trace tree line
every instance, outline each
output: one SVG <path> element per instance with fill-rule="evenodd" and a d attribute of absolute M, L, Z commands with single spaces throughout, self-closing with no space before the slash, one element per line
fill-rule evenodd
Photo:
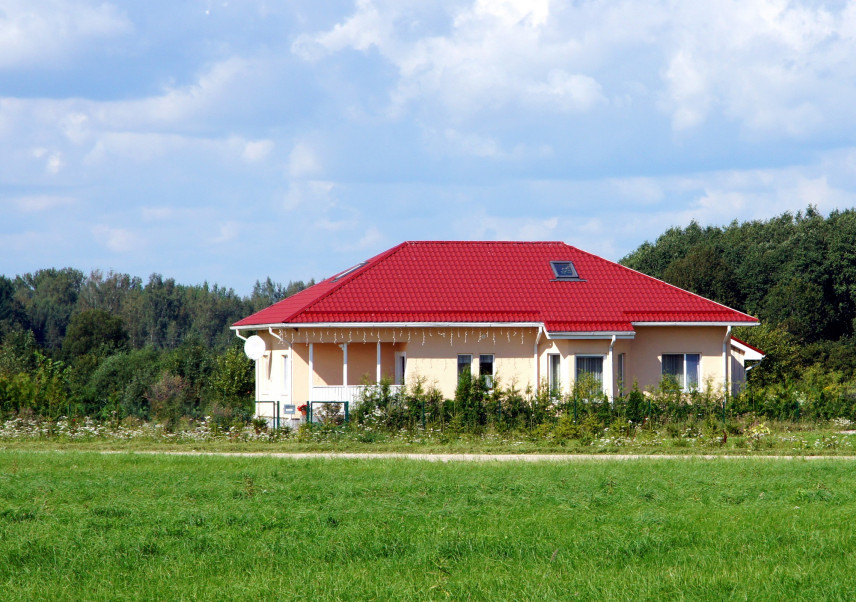
<path fill-rule="evenodd" d="M 653 243 L 647 242 L 621 260 L 622 264 L 708 298 L 758 317 L 762 323 L 758 327 L 738 329 L 736 336 L 764 350 L 768 357 L 749 375 L 755 387 L 798 382 L 808 377 L 839 383 L 856 381 L 856 218 L 856 210 L 833 211 L 825 218 L 812 206 L 802 212 L 786 213 L 771 219 L 704 227 L 694 222 L 685 228 L 670 228 Z"/>
<path fill-rule="evenodd" d="M 244 297 L 216 284 L 184 285 L 154 273 L 147 280 L 121 273 L 94 271 L 87 275 L 73 268 L 50 268 L 13 277 L 0 276 L 0 412 L 30 412 L 49 417 L 86 414 L 103 418 L 129 415 L 175 422 L 179 417 L 212 414 L 227 420 L 246 417 L 252 410 L 253 375 L 251 362 L 245 358 L 228 325 L 315 283 L 294 280 L 283 286 L 269 278 L 256 282 L 251 295 Z"/>

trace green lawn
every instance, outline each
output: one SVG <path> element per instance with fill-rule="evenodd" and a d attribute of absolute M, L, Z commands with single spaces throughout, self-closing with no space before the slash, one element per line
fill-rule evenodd
<path fill-rule="evenodd" d="M 852 527 L 856 509 L 856 471 L 852 462 L 839 460 L 665 460 L 544 463 L 434 463 L 399 460 L 304 460 L 268 458 L 188 457 L 0 450 L 0 598 L 5 600 L 238 599 L 520 600 L 539 599 L 851 599 L 856 587 L 856 536 Z"/>

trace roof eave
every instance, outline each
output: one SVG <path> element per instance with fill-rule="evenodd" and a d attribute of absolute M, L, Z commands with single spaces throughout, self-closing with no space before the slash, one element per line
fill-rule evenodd
<path fill-rule="evenodd" d="M 547 337 L 549 339 L 612 339 L 613 336 L 617 339 L 634 339 L 636 335 L 635 331 L 577 331 L 555 332 L 546 331 Z"/>
<path fill-rule="evenodd" d="M 683 326 L 719 326 L 724 327 L 731 326 L 750 327 L 759 325 L 758 321 L 751 322 L 737 321 L 658 321 L 656 322 L 631 322 L 633 327 L 643 327 L 662 326 L 666 327 Z"/>
<path fill-rule="evenodd" d="M 230 330 L 254 330 L 272 328 L 292 328 L 296 329 L 305 328 L 410 328 L 427 327 L 434 328 L 451 327 L 474 328 L 507 328 L 511 327 L 518 328 L 540 328 L 545 325 L 540 322 L 313 322 L 293 322 L 289 323 L 256 324 L 248 325 L 231 325 Z"/>

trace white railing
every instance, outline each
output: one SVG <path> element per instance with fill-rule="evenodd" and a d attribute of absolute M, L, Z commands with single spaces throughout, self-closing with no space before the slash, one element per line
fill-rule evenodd
<path fill-rule="evenodd" d="M 310 393 L 310 401 L 349 402 L 357 402 L 364 389 L 372 387 L 377 385 L 354 385 L 352 386 L 313 386 Z M 391 385 L 390 389 L 393 394 L 398 392 L 402 387 L 402 385 Z"/>

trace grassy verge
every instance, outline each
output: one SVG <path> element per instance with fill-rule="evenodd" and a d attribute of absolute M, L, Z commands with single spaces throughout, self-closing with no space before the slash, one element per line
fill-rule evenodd
<path fill-rule="evenodd" d="M 849 465 L 832 461 L 794 462 L 756 460 L 587 464 L 437 464 L 407 461 L 287 460 L 256 458 L 109 456 L 82 452 L 37 454 L 4 450 L 0 454 L 0 593 L 8 600 L 147 599 L 630 599 L 848 599 L 856 587 L 856 535 L 848 526 L 856 509 L 856 475 Z"/>
<path fill-rule="evenodd" d="M 502 453 L 695 454 L 758 455 L 856 455 L 856 435 L 849 424 L 765 423 L 751 422 L 722 425 L 691 422 L 644 428 L 593 427 L 587 430 L 576 426 L 565 428 L 561 423 L 548 429 L 509 432 L 459 433 L 434 429 L 391 432 L 366 428 L 322 427 L 275 431 L 257 430 L 250 426 L 219 430 L 203 423 L 170 432 L 153 423 L 135 423 L 131 426 L 86 422 L 39 423 L 9 420 L 0 427 L 0 449 L 135 450 L 181 450 L 255 452 L 308 452 Z"/>

